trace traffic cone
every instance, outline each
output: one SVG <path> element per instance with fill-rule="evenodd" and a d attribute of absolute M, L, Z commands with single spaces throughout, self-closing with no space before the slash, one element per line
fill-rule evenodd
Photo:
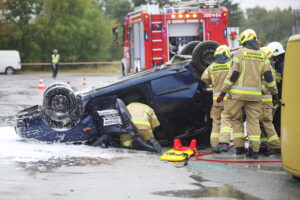
<path fill-rule="evenodd" d="M 87 84 L 86 79 L 87 78 L 84 78 L 82 83 L 83 87 L 86 87 Z"/>
<path fill-rule="evenodd" d="M 38 89 L 43 90 L 45 89 L 44 84 L 44 80 L 43 76 L 41 76 L 39 82 Z"/>

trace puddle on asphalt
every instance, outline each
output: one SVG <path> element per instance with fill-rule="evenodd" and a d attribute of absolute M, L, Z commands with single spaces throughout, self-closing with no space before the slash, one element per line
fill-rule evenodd
<path fill-rule="evenodd" d="M 245 193 L 230 186 L 226 185 L 219 185 L 213 182 L 210 182 L 196 175 L 193 175 L 189 177 L 197 181 L 199 183 L 192 183 L 200 187 L 199 189 L 191 190 L 174 190 L 155 192 L 151 194 L 162 196 L 176 197 L 183 198 L 217 198 L 221 199 L 228 198 L 232 199 L 251 200 L 259 200 L 259 198 L 253 196 L 247 193 Z"/>
<path fill-rule="evenodd" d="M 264 165 L 260 164 L 254 164 L 252 165 L 246 165 L 246 168 L 254 170 L 269 171 L 277 172 L 280 171 L 284 171 L 283 167 L 281 165 L 279 166 Z"/>
<path fill-rule="evenodd" d="M 125 159 L 120 157 L 109 159 L 107 159 L 99 157 L 92 157 L 94 158 L 88 157 L 68 157 L 66 158 L 50 158 L 49 160 L 45 161 L 25 162 L 17 162 L 17 165 L 25 169 L 25 170 L 30 172 L 30 174 L 41 173 L 49 173 L 53 172 L 57 169 L 63 167 L 84 166 L 93 166 L 106 165 L 110 165 L 119 160 Z"/>

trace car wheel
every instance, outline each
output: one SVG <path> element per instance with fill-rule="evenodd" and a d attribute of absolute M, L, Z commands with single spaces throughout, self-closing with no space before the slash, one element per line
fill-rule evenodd
<path fill-rule="evenodd" d="M 194 49 L 200 42 L 201 41 L 192 41 L 188 43 L 182 48 L 182 49 L 179 54 L 180 55 L 192 55 L 192 53 Z"/>
<path fill-rule="evenodd" d="M 199 43 L 194 49 L 192 55 L 192 63 L 195 68 L 200 72 L 203 72 L 213 61 L 214 63 L 214 54 L 216 49 L 220 44 L 216 43 L 218 42 L 210 41 L 204 41 L 206 42 Z"/>
<path fill-rule="evenodd" d="M 14 68 L 12 67 L 7 67 L 5 71 L 5 72 L 7 75 L 11 75 L 14 74 Z"/>
<path fill-rule="evenodd" d="M 46 121 L 50 127 L 55 128 L 70 128 L 74 127 L 81 118 L 83 113 L 83 109 L 81 97 L 75 94 L 71 87 L 69 85 L 62 83 L 55 83 L 47 88 L 44 93 L 43 104 L 43 109 L 45 116 Z"/>

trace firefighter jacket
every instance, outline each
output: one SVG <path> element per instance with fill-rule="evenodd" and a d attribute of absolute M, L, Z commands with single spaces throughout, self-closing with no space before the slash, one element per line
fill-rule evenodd
<path fill-rule="evenodd" d="M 260 50 L 250 49 L 243 47 L 237 51 L 233 59 L 233 64 L 221 90 L 221 92 L 228 92 L 230 98 L 247 101 L 261 101 L 262 93 L 262 80 L 264 75 L 271 73 L 272 68 L 269 60 L 265 54 Z M 277 94 L 277 90 L 276 83 L 273 76 L 271 74 L 270 80 L 266 85 L 270 90 L 273 95 Z M 271 72 L 266 74 L 265 72 Z"/>
<path fill-rule="evenodd" d="M 272 101 L 272 95 L 270 89 L 268 87 L 268 83 L 264 80 L 263 79 L 262 88 L 262 100 L 263 104 L 267 104 L 271 107 L 274 107 Z M 273 76 L 274 77 L 276 76 L 276 72 L 274 68 L 272 68 L 272 71 L 271 69 Z"/>
<path fill-rule="evenodd" d="M 226 77 L 230 69 L 231 61 L 229 61 L 225 63 L 217 63 L 215 62 L 210 65 L 209 66 L 204 72 L 202 75 L 201 80 L 205 82 L 208 85 L 212 85 L 213 91 L 213 105 L 216 106 L 224 106 L 223 102 L 221 103 L 217 103 L 216 100 L 220 93 Z M 226 96 L 225 99 L 223 100 L 226 100 Z"/>
<path fill-rule="evenodd" d="M 154 128 L 159 126 L 160 124 L 157 118 L 153 109 L 147 105 L 141 103 L 135 102 L 131 103 L 127 106 L 127 107 L 132 117 L 131 122 L 132 120 L 132 122 L 138 130 L 151 130 L 151 132 Z"/>
<path fill-rule="evenodd" d="M 52 64 L 57 64 L 59 62 L 60 56 L 59 54 L 52 54 L 51 56 L 51 60 Z"/>

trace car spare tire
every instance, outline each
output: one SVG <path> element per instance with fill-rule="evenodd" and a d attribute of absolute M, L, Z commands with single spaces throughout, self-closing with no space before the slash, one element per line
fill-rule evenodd
<path fill-rule="evenodd" d="M 74 127 L 81 118 L 83 113 L 83 107 L 81 97 L 80 95 L 76 95 L 72 89 L 68 84 L 62 83 L 54 83 L 53 85 L 49 86 L 46 90 L 44 94 L 43 103 L 43 109 L 45 116 L 46 121 L 50 127 L 55 128 L 70 128 Z"/>
<path fill-rule="evenodd" d="M 214 63 L 214 54 L 217 47 L 221 45 L 220 44 L 216 42 L 212 41 L 206 41 L 198 44 L 194 49 L 192 55 L 192 64 L 199 72 L 203 72 L 213 61 Z"/>
<path fill-rule="evenodd" d="M 201 41 L 192 41 L 188 43 L 182 48 L 182 49 L 179 54 L 180 55 L 192 55 L 192 53 L 194 49 L 200 42 Z"/>

